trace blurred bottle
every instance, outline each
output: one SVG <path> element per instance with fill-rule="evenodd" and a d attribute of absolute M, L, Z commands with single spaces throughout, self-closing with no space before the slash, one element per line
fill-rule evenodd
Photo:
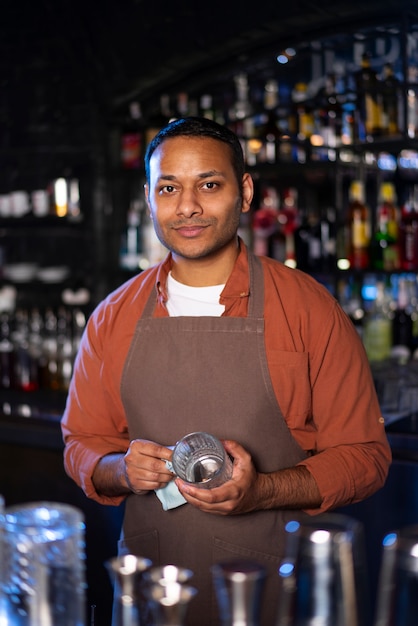
<path fill-rule="evenodd" d="M 68 391 L 70 382 L 72 376 L 74 359 L 72 329 L 72 318 L 69 309 L 61 306 L 58 310 L 57 315 L 57 363 L 58 371 L 57 375 L 58 379 L 59 389 L 63 391 Z"/>
<path fill-rule="evenodd" d="M 369 53 L 364 53 L 362 57 L 361 68 L 355 74 L 356 91 L 357 95 L 358 135 L 358 140 L 365 140 L 367 136 L 380 136 L 383 131 L 383 115 L 382 92 L 381 85 L 378 80 L 376 72 L 372 69 L 370 57 Z"/>
<path fill-rule="evenodd" d="M 138 271 L 142 252 L 141 214 L 141 204 L 139 200 L 135 200 L 131 202 L 127 215 L 127 223 L 126 228 L 121 238 L 121 243 L 119 257 L 119 263 L 121 268 L 133 271 Z"/>
<path fill-rule="evenodd" d="M 200 110 L 200 115 L 208 119 L 215 120 L 216 118 L 216 113 L 213 106 L 213 98 L 211 94 L 206 93 L 201 96 L 199 104 Z"/>
<path fill-rule="evenodd" d="M 359 180 L 354 180 L 351 184 L 349 190 L 348 222 L 349 236 L 349 260 L 351 268 L 358 269 L 366 269 L 369 265 L 370 226 L 370 212 L 365 200 L 365 193 L 364 184 Z"/>
<path fill-rule="evenodd" d="M 158 106 L 151 112 L 148 118 L 145 131 L 145 139 L 144 154 L 147 146 L 158 132 L 174 117 L 174 113 L 171 107 L 170 98 L 168 94 L 163 93 L 160 97 Z"/>
<path fill-rule="evenodd" d="M 239 137 L 243 137 L 244 133 L 243 121 L 252 114 L 252 106 L 249 99 L 249 86 L 247 74 L 242 72 L 234 76 L 235 94 L 235 99 L 228 112 L 228 116 L 231 124 L 232 129 L 236 132 Z"/>
<path fill-rule="evenodd" d="M 139 102 L 133 101 L 129 107 L 129 112 L 123 126 L 121 136 L 121 161 L 123 169 L 139 169 L 142 161 L 143 148 L 142 112 Z"/>
<path fill-rule="evenodd" d="M 413 311 L 410 299 L 409 289 L 407 280 L 403 278 L 399 278 L 398 285 L 397 304 L 393 316 L 392 330 L 393 336 L 393 348 L 401 346 L 408 349 L 411 353 L 413 348 L 413 322 L 412 315 Z"/>
<path fill-rule="evenodd" d="M 30 341 L 30 331 L 28 310 L 24 309 L 17 309 L 15 316 L 15 323 L 12 338 L 15 356 L 15 367 L 16 387 L 23 391 L 33 391 L 39 389 L 38 354 L 34 351 L 33 346 Z"/>
<path fill-rule="evenodd" d="M 338 281 L 337 290 L 337 294 L 338 300 L 346 314 L 349 316 L 359 336 L 362 337 L 363 333 L 363 324 L 365 313 L 361 293 L 361 283 L 354 277 L 350 277 L 346 279 L 344 277 Z"/>
<path fill-rule="evenodd" d="M 394 185 L 388 182 L 380 184 L 378 199 L 378 203 L 376 219 L 376 227 L 373 240 L 373 264 L 376 269 L 380 269 L 392 271 L 400 268 L 400 258 L 398 242 L 399 231 L 399 211 L 396 205 L 396 193 Z"/>
<path fill-rule="evenodd" d="M 391 63 L 385 63 L 383 70 L 382 91 L 382 120 L 383 129 L 385 134 L 391 136 L 400 134 L 400 113 L 402 109 L 402 106 L 400 102 L 401 95 L 399 82 L 395 75 L 393 67 Z"/>
<path fill-rule="evenodd" d="M 314 208 L 308 208 L 301 224 L 295 231 L 295 246 L 297 267 L 303 271 L 312 272 L 317 272 L 322 270 L 322 243 L 320 218 L 318 210 Z"/>
<path fill-rule="evenodd" d="M 415 138 L 418 133 L 418 94 L 417 89 L 413 87 L 409 87 L 406 94 L 407 102 L 407 133 L 409 138 Z"/>
<path fill-rule="evenodd" d="M 11 389 L 15 388 L 15 365 L 14 348 L 12 340 L 12 334 L 10 313 L 2 312 L 0 316 L 0 388 L 5 389 Z"/>
<path fill-rule="evenodd" d="M 337 93 L 336 78 L 334 74 L 327 74 L 325 81 L 325 86 L 320 91 L 317 98 L 318 102 L 319 128 L 319 132 L 323 140 L 324 146 L 331 148 L 341 145 L 342 139 L 343 115 L 342 102 L 342 95 Z"/>
<path fill-rule="evenodd" d="M 266 112 L 265 119 L 262 129 L 263 152 L 262 156 L 262 160 L 269 163 L 276 163 L 280 149 L 280 141 L 281 133 L 278 125 L 277 108 L 279 105 L 279 88 L 277 80 L 271 79 L 265 82 L 264 91 L 264 107 Z"/>
<path fill-rule="evenodd" d="M 277 258 L 276 253 L 280 258 L 280 260 L 284 259 L 284 240 L 278 231 L 278 222 L 279 196 L 276 188 L 270 184 L 261 189 L 261 197 L 259 207 L 253 214 L 252 229 L 253 250 L 256 255 L 261 256 L 270 256 Z M 280 244 L 280 250 L 277 248 Z"/>
<path fill-rule="evenodd" d="M 334 207 L 330 206 L 323 211 L 320 222 L 321 230 L 322 254 L 322 262 L 323 270 L 327 272 L 335 270 L 336 266 L 337 242 L 337 230 L 336 211 Z"/>
<path fill-rule="evenodd" d="M 408 198 L 401 208 L 401 214 L 399 230 L 399 243 L 400 249 L 401 269 L 409 271 L 413 271 L 418 270 L 418 185 L 414 185 L 410 191 Z"/>
<path fill-rule="evenodd" d="M 370 310 L 366 315 L 363 322 L 363 341 L 369 361 L 380 361 L 389 358 L 392 346 L 392 330 L 391 307 L 391 299 L 390 295 L 386 293 L 384 282 L 378 282 L 376 286 L 376 297 Z"/>
<path fill-rule="evenodd" d="M 55 312 L 52 307 L 47 307 L 44 316 L 44 324 L 42 348 L 44 359 L 44 366 L 42 370 L 42 386 L 47 389 L 58 390 L 60 389 L 59 373 L 58 360 L 59 360 L 58 353 L 57 317 Z"/>
<path fill-rule="evenodd" d="M 272 256 L 278 260 L 282 261 L 285 265 L 295 268 L 297 264 L 296 258 L 295 233 L 300 224 L 300 216 L 301 214 L 298 203 L 298 190 L 294 187 L 290 187 L 283 191 L 280 207 L 277 217 L 278 224 L 277 237 L 278 241 L 274 242 L 274 246 Z"/>
<path fill-rule="evenodd" d="M 295 242 L 297 265 L 300 270 L 311 272 L 328 272 L 335 268 L 336 241 L 335 224 L 335 212 L 332 208 L 328 208 L 322 216 L 317 208 L 309 208 L 302 222 L 295 232 Z"/>
<path fill-rule="evenodd" d="M 188 116 L 197 113 L 194 111 L 193 113 L 190 109 L 191 104 L 189 100 L 188 92 L 182 91 L 177 93 L 176 104 L 176 109 L 174 113 L 174 118 L 180 118 Z"/>

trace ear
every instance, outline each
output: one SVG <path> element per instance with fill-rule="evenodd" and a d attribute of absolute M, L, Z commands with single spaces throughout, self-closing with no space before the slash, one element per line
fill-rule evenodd
<path fill-rule="evenodd" d="M 254 192 L 254 186 L 252 177 L 249 173 L 245 173 L 242 180 L 242 210 L 241 208 L 242 213 L 246 213 L 250 210 Z"/>

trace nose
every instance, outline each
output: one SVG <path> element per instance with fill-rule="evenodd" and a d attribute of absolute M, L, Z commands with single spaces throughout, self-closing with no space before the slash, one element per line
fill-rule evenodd
<path fill-rule="evenodd" d="M 179 197 L 177 206 L 176 211 L 177 215 L 180 215 L 188 218 L 192 217 L 196 215 L 200 215 L 203 211 L 198 195 L 196 191 L 192 189 L 183 189 Z"/>

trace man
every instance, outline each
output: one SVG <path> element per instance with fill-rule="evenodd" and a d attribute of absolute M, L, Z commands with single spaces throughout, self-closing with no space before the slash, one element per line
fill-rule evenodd
<path fill-rule="evenodd" d="M 198 594 L 190 606 L 189 623 L 201 626 L 217 624 L 216 601 L 213 596 L 210 566 L 219 561 L 242 559 L 258 561 L 268 569 L 261 624 L 274 624 L 278 587 L 277 568 L 283 554 L 284 521 L 295 515 L 317 514 L 368 497 L 384 484 L 390 462 L 390 452 L 365 352 L 356 331 L 333 297 L 310 277 L 268 258 L 256 258 L 237 236 L 240 215 L 250 210 L 254 184 L 245 169 L 240 142 L 231 131 L 207 119 L 185 118 L 171 123 L 152 140 L 146 153 L 146 197 L 156 233 L 170 252 L 166 260 L 138 275 L 109 295 L 91 316 L 78 355 L 63 422 L 66 470 L 90 497 L 106 505 L 127 501 L 120 549 L 150 558 L 155 565 L 171 563 L 192 569 Z M 200 489 L 173 477 L 167 466 L 173 444 L 187 432 L 205 430 L 221 438 L 234 463 L 232 479 L 212 490 Z M 167 484 L 171 490 L 176 486 L 187 503 L 165 511 Z"/>

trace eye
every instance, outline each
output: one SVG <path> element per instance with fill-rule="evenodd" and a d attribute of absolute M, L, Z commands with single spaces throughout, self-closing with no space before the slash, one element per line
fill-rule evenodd
<path fill-rule="evenodd" d="M 210 190 L 217 188 L 220 185 L 216 182 L 212 181 L 208 181 L 204 183 L 203 187 Z"/>
<path fill-rule="evenodd" d="M 166 186 L 162 186 L 159 191 L 160 193 L 164 193 L 169 194 L 174 192 L 175 191 L 175 187 L 172 185 L 164 185 Z"/>

